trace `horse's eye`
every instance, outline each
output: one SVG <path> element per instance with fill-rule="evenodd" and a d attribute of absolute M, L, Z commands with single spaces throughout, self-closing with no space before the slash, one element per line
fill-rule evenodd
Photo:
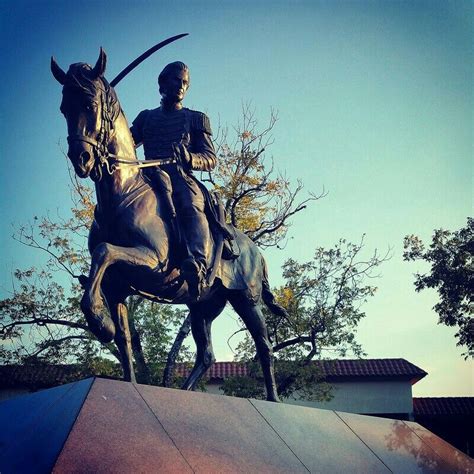
<path fill-rule="evenodd" d="M 97 104 L 94 102 L 90 102 L 85 104 L 85 108 L 87 111 L 91 111 L 91 112 L 96 110 L 97 108 Z"/>

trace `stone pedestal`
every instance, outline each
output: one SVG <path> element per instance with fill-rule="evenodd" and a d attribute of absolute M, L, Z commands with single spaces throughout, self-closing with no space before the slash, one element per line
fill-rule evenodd
<path fill-rule="evenodd" d="M 332 411 L 154 387 L 105 379 L 93 378 L 9 400 L 0 404 L 0 472 L 4 474 L 17 472 L 98 473 L 183 473 L 187 472 L 216 473 L 296 473 L 319 472 L 323 473 L 442 472 L 474 472 L 474 463 L 471 459 L 416 423 L 343 413 Z"/>

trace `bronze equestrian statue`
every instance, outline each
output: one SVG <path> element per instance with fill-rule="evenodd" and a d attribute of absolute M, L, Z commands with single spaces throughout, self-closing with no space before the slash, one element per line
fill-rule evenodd
<path fill-rule="evenodd" d="M 185 68 L 172 66 L 165 68 L 160 88 L 163 98 L 160 109 L 140 114 L 134 122 L 131 132 L 114 90 L 105 78 L 106 56 L 102 48 L 94 68 L 84 63 L 72 64 L 65 73 L 52 57 L 51 69 L 54 76 L 63 87 L 63 96 L 60 109 L 66 118 L 68 131 L 68 155 L 78 176 L 82 178 L 90 177 L 96 185 L 97 205 L 88 243 L 92 258 L 89 276 L 84 278 L 85 292 L 80 304 L 91 331 L 104 343 L 114 340 L 121 354 L 125 380 L 135 381 L 125 299 L 131 295 L 139 295 L 154 301 L 170 304 L 186 304 L 190 311 L 193 336 L 197 347 L 196 362 L 182 389 L 192 390 L 215 360 L 211 340 L 211 324 L 229 302 L 242 319 L 254 340 L 262 368 L 268 401 L 278 401 L 274 376 L 272 347 L 261 309 L 262 301 L 273 313 L 285 315 L 284 309 L 276 303 L 269 287 L 265 262 L 257 247 L 242 231 L 232 229 L 234 247 L 240 251 L 234 258 L 222 258 L 225 229 L 222 223 L 222 212 L 210 211 L 211 204 L 206 200 L 206 207 L 212 230 L 203 221 L 201 188 L 191 175 L 191 169 L 211 169 L 215 163 L 208 120 L 203 114 L 178 107 L 189 84 L 189 74 Z M 137 161 L 133 136 L 137 142 L 143 141 L 148 162 Z M 158 164 L 150 179 L 140 168 Z M 177 222 L 193 224 L 183 232 Z M 104 303 L 108 306 L 110 317 L 104 309 Z M 173 215 L 176 207 L 178 218 Z"/>

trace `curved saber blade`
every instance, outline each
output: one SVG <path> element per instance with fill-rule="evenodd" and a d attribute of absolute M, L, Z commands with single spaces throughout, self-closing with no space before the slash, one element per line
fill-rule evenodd
<path fill-rule="evenodd" d="M 183 37 L 188 35 L 188 33 L 184 33 L 169 38 L 163 41 L 152 47 L 145 52 L 136 59 L 118 74 L 110 83 L 111 86 L 114 87 L 129 73 L 141 63 L 151 55 L 160 49 L 169 44 Z"/>

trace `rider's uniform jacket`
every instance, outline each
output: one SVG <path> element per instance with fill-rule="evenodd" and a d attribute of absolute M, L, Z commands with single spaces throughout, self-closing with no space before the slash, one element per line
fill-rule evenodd
<path fill-rule="evenodd" d="M 212 134 L 208 117 L 203 113 L 185 108 L 165 113 L 160 107 L 155 109 L 141 111 L 132 124 L 131 131 L 136 145 L 143 143 L 145 156 L 146 159 L 169 158 L 174 156 L 173 143 L 184 145 L 191 155 L 190 170 L 211 171 L 216 165 L 216 157 L 211 138 Z"/>

